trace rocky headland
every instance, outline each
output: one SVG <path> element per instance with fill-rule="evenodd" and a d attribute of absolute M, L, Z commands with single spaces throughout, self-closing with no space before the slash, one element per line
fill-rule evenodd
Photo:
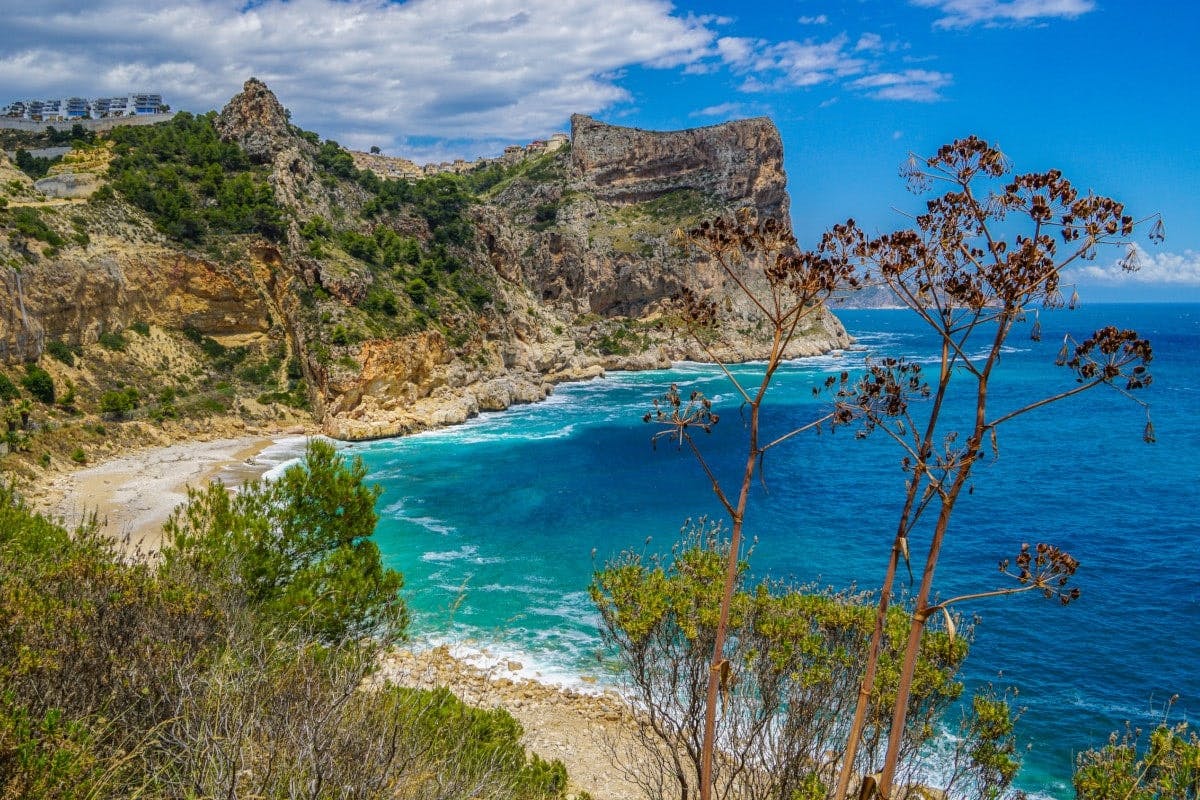
<path fill-rule="evenodd" d="M 722 300 L 722 316 L 710 350 L 723 360 L 742 361 L 763 355 L 762 321 L 729 285 L 717 265 L 682 247 L 672 235 L 705 219 L 746 208 L 787 221 L 788 199 L 779 133 L 765 117 L 673 133 L 612 126 L 585 116 L 573 116 L 569 146 L 458 176 L 386 181 L 358 167 L 342 147 L 290 125 L 288 113 L 265 84 L 252 78 L 219 114 L 164 122 L 175 138 L 212 136 L 208 149 L 237 146 L 221 155 L 223 180 L 183 164 L 174 175 L 136 160 L 159 146 L 150 134 L 121 132 L 69 157 L 39 184 L 0 160 L 5 236 L 0 237 L 0 369 L 19 387 L 22 364 L 36 364 L 71 401 L 43 414 L 36 404 L 19 424 L 69 424 L 82 413 L 122 419 L 226 414 L 263 425 L 280 416 L 307 414 L 331 437 L 369 440 L 462 421 L 480 412 L 543 399 L 557 382 L 598 376 L 607 370 L 662 368 L 677 360 L 712 357 L 677 326 L 672 299 L 684 287 Z M 794 343 L 790 356 L 814 355 L 847 345 L 847 334 L 833 315 L 823 311 Z M 240 206 L 248 222 L 221 218 L 236 171 Z M 192 203 L 179 212 L 157 190 L 169 184 Z M 117 412 L 105 396 L 131 387 L 132 408 Z M 67 454 L 48 450 L 54 464 Z"/>

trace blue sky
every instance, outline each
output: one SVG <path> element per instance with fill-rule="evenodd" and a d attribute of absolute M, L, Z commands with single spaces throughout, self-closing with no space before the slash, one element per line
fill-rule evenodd
<path fill-rule="evenodd" d="M 1120 198 L 1136 216 L 1162 212 L 1169 237 L 1162 246 L 1145 245 L 1144 270 L 1132 277 L 1114 269 L 1115 251 L 1075 274 L 1085 299 L 1200 299 L 1200 56 L 1200 13 L 1192 3 L 1097 0 L 810 0 L 734 3 L 631 0 L 165 0 L 152 5 L 139 0 L 0 0 L 6 30 L 0 48 L 0 102 L 42 96 L 160 90 L 174 107 L 198 111 L 220 107 L 251 74 L 266 80 L 301 125 L 355 148 L 374 146 L 421 161 L 496 154 L 503 146 L 565 129 L 571 112 L 585 112 L 615 123 L 655 129 L 687 127 L 760 114 L 774 118 L 783 135 L 795 227 L 802 242 L 812 242 L 827 225 L 852 216 L 873 232 L 897 228 L 918 203 L 897 178 L 897 167 L 910 151 L 926 154 L 948 140 L 973 133 L 999 144 L 1022 172 L 1058 167 L 1080 187 Z"/>

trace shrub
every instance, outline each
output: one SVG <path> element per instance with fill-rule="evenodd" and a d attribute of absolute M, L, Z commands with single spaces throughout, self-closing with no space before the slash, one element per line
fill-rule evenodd
<path fill-rule="evenodd" d="M 45 176 L 53 165 L 61 161 L 61 156 L 53 157 L 36 157 L 24 149 L 17 149 L 14 160 L 15 166 L 31 178 L 36 180 Z"/>
<path fill-rule="evenodd" d="M 106 391 L 101 397 L 100 404 L 100 412 L 113 415 L 118 419 L 123 418 L 136 407 L 140 395 L 134 387 L 127 387 L 123 389 Z"/>
<path fill-rule="evenodd" d="M 800 590 L 765 580 L 750 584 L 747 561 L 739 561 L 730 610 L 726 670 L 731 677 L 721 681 L 722 712 L 716 723 L 723 756 L 713 764 L 714 797 L 794 797 L 821 776 L 820 765 L 843 741 L 859 685 L 860 667 L 875 619 L 868 595 Z M 652 796 L 692 796 L 700 780 L 704 712 L 713 642 L 716 635 L 730 539 L 702 522 L 689 528 L 669 558 L 626 552 L 596 573 L 589 592 L 600 613 L 602 640 L 614 649 L 626 674 L 632 700 L 656 721 L 639 727 L 637 737 L 643 757 L 630 772 Z M 905 730 L 905 753 L 914 753 L 934 735 L 936 719 L 959 697 L 963 687 L 954 677 L 968 650 L 969 630 L 954 638 L 943 631 L 928 636 L 921 652 L 921 694 L 912 701 L 919 714 Z M 889 614 L 882 656 L 889 682 L 877 687 L 864 744 L 863 767 L 883 752 L 907 629 L 905 612 L 894 607 Z"/>
<path fill-rule="evenodd" d="M 49 341 L 46 345 L 46 352 L 55 359 L 68 366 L 74 366 L 75 355 L 71 347 L 62 341 L 57 339 Z"/>
<path fill-rule="evenodd" d="M 150 330 L 148 323 L 139 321 L 140 322 L 135 322 L 130 325 L 130 329 L 144 337 L 149 336 Z"/>
<path fill-rule="evenodd" d="M 249 484 L 232 497 L 219 482 L 203 490 L 190 490 L 187 508 L 176 512 L 166 526 L 167 547 L 162 551 L 166 564 L 186 564 L 243 594 L 263 614 L 284 624 L 298 626 L 328 642 L 388 631 L 400 637 L 407 622 L 407 611 L 398 594 L 403 582 L 399 572 L 383 567 L 378 547 L 371 538 L 377 519 L 373 506 L 381 490 L 361 483 L 367 471 L 359 458 L 347 466 L 329 443 L 311 440 L 303 464 L 290 467 L 276 482 Z"/>
<path fill-rule="evenodd" d="M 82 448 L 77 447 L 73 449 L 70 455 L 71 460 L 76 463 L 81 465 L 87 463 L 87 458 L 86 454 Z"/>
<path fill-rule="evenodd" d="M 35 364 L 26 364 L 26 374 L 22 379 L 22 384 L 25 388 L 34 398 L 47 405 L 53 405 L 56 398 L 56 390 L 51 376 L 46 370 Z"/>
<path fill-rule="evenodd" d="M 37 209 L 30 207 L 16 208 L 12 216 L 13 226 L 18 233 L 33 239 L 44 242 L 56 248 L 65 245 L 65 240 L 45 223 Z"/>
<path fill-rule="evenodd" d="M 115 352 L 125 351 L 126 343 L 123 333 L 116 331 L 105 331 L 100 334 L 98 338 L 98 343 L 105 348 Z"/>
<path fill-rule="evenodd" d="M 3 373 L 0 373 L 0 402 L 7 402 L 19 398 L 19 390 L 9 377 Z"/>

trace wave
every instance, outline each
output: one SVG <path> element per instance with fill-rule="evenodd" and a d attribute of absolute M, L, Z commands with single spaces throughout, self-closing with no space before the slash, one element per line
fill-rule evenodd
<path fill-rule="evenodd" d="M 464 545 L 457 549 L 449 551 L 429 551 L 420 556 L 420 560 L 426 562 L 443 562 L 472 559 L 478 553 L 478 548 L 472 545 Z"/>

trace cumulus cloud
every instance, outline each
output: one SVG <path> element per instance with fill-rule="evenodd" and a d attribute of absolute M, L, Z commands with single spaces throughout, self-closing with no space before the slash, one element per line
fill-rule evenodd
<path fill-rule="evenodd" d="M 882 36 L 872 33 L 864 33 L 858 40 L 854 47 L 855 51 L 873 51 L 882 49 L 884 46 Z"/>
<path fill-rule="evenodd" d="M 848 37 L 843 34 L 825 42 L 789 40 L 773 43 L 764 40 L 739 37 L 721 37 L 717 42 L 717 51 L 723 61 L 736 72 L 746 73 L 750 76 L 743 84 L 743 90 L 756 91 L 786 87 L 805 87 L 831 82 L 837 79 L 862 73 L 866 67 L 866 61 L 851 55 Z"/>
<path fill-rule="evenodd" d="M 909 69 L 901 72 L 884 72 L 865 76 L 852 82 L 850 86 L 867 92 L 868 96 L 884 100 L 901 100 L 921 102 L 933 102 L 941 99 L 940 90 L 952 83 L 952 77 L 949 73 L 916 69 Z"/>
<path fill-rule="evenodd" d="M 1151 254 L 1135 243 L 1136 260 L 1140 265 L 1139 269 L 1131 272 L 1123 269 L 1117 259 L 1107 264 L 1090 264 L 1063 271 L 1064 282 L 1086 284 L 1120 285 L 1149 284 L 1196 287 L 1200 287 L 1200 251 L 1186 250 L 1181 253 L 1162 252 Z"/>
<path fill-rule="evenodd" d="M 712 53 L 716 36 L 711 19 L 682 16 L 661 0 L 460 0 L 454 3 L 414 0 L 400 4 L 379 0 L 177 0 L 149 5 L 139 0 L 49 0 L 5 10 L 5 47 L 0 57 L 0 92 L 17 97 L 161 91 L 174 106 L 199 109 L 220 107 L 251 74 L 265 81 L 292 111 L 297 122 L 323 133 L 344 132 L 358 142 L 376 139 L 380 145 L 401 146 L 409 137 L 454 141 L 521 141 L 560 129 L 570 112 L 596 113 L 631 98 L 620 82 L 621 70 L 633 66 L 668 69 L 693 65 Z"/>
<path fill-rule="evenodd" d="M 1097 6 L 1093 0 L 910 0 L 913 4 L 921 7 L 937 9 L 944 15 L 933 23 L 936 27 L 949 28 L 961 28 L 978 24 L 999 25 L 1027 24 L 1055 18 L 1073 19 L 1092 10 Z"/>

